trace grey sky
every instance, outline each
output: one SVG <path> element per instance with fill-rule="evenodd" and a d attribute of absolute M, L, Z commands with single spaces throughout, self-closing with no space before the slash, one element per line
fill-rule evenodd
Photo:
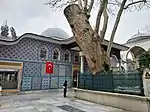
<path fill-rule="evenodd" d="M 45 0 L 0 0 L 0 24 L 4 23 L 5 20 L 7 20 L 10 27 L 12 26 L 16 29 L 17 35 L 21 35 L 24 33 L 29 32 L 39 34 L 48 28 L 57 27 L 63 29 L 71 36 L 72 36 L 71 30 L 67 21 L 63 14 L 63 12 L 59 11 L 55 12 L 47 6 L 44 5 Z M 143 31 L 144 33 L 144 29 L 145 25 L 150 26 L 150 20 L 149 22 L 150 14 L 150 9 L 149 11 L 135 12 L 131 12 L 123 14 L 122 18 L 117 31 L 115 39 L 115 42 L 121 43 L 125 43 L 130 37 L 138 32 L 138 30 Z M 112 27 L 113 19 L 111 19 L 108 29 L 107 35 L 107 39 L 109 39 L 110 32 Z M 93 26 L 94 26 L 94 22 L 95 16 L 93 16 L 93 18 L 91 20 Z"/>

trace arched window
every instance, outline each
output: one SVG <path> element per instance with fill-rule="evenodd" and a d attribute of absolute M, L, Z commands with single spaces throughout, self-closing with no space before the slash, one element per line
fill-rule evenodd
<path fill-rule="evenodd" d="M 40 49 L 40 59 L 47 59 L 48 55 L 48 51 L 46 46 L 42 46 Z"/>
<path fill-rule="evenodd" d="M 117 67 L 118 60 L 116 56 L 115 55 L 111 55 L 110 61 L 111 63 L 112 68 L 113 67 Z"/>
<path fill-rule="evenodd" d="M 53 60 L 61 61 L 60 60 L 60 52 L 58 48 L 55 48 L 53 52 Z"/>
<path fill-rule="evenodd" d="M 65 60 L 66 62 L 70 62 L 70 52 L 67 50 L 65 53 Z"/>
<path fill-rule="evenodd" d="M 74 56 L 74 63 L 79 63 L 79 55 L 76 53 Z"/>

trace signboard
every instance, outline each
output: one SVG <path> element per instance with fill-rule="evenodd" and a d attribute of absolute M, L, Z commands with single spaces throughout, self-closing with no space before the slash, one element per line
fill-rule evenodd
<path fill-rule="evenodd" d="M 53 63 L 51 62 L 46 62 L 46 74 L 53 74 Z"/>

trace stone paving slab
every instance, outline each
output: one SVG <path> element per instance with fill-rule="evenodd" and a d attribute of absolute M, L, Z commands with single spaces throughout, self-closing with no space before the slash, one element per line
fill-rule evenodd
<path fill-rule="evenodd" d="M 0 104 L 2 104 L 0 108 L 0 112 L 128 112 L 123 110 L 115 108 L 114 108 L 107 106 L 97 104 L 90 102 L 77 99 L 76 99 L 72 97 L 72 93 L 68 93 L 68 96 L 70 97 L 64 98 L 61 92 L 54 93 L 47 93 L 35 94 L 37 93 L 32 94 L 14 95 L 10 96 L 6 96 L 0 97 Z"/>

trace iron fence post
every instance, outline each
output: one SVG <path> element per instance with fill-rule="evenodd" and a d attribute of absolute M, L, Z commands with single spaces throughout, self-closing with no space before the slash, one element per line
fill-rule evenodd
<path fill-rule="evenodd" d="M 114 78 L 113 73 L 111 74 L 112 78 L 112 92 L 116 92 L 114 90 Z"/>
<path fill-rule="evenodd" d="M 77 88 L 80 88 L 80 72 L 78 72 L 78 83 Z"/>
<path fill-rule="evenodd" d="M 93 78 L 93 74 L 92 77 L 92 89 L 94 90 Z"/>

